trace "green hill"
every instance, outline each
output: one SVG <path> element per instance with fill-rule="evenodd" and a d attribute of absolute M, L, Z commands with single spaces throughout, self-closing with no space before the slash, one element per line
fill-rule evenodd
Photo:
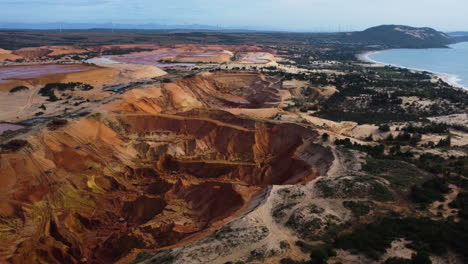
<path fill-rule="evenodd" d="M 349 41 L 372 45 L 379 45 L 394 48 L 426 48 L 443 47 L 454 42 L 452 38 L 446 34 L 427 27 L 418 28 L 400 25 L 383 25 L 381 26 L 373 27 L 360 32 L 347 33 L 346 37 Z"/>

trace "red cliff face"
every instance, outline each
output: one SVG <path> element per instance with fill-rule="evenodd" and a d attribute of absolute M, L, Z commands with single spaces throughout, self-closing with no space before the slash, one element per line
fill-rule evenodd
<path fill-rule="evenodd" d="M 4 152 L 0 154 L 1 233 L 0 258 L 12 263 L 109 263 L 117 261 L 136 249 L 155 249 L 176 244 L 182 240 L 221 223 L 242 210 L 252 195 L 268 185 L 294 183 L 304 178 L 325 174 L 334 158 L 326 148 L 311 143 L 319 136 L 314 130 L 293 124 L 278 124 L 241 118 L 213 108 L 214 97 L 201 96 L 199 86 L 206 81 L 196 76 L 192 87 L 189 79 L 177 84 L 182 89 L 164 88 L 157 98 L 129 97 L 113 105 L 111 110 L 99 116 L 92 116 L 74 121 L 53 131 L 45 129 L 37 135 L 28 138 L 29 145 L 16 152 Z M 305 159 L 304 151 L 316 154 L 321 158 Z M 176 99 L 181 94 L 192 96 L 190 103 L 183 97 L 185 101 Z M 203 108 L 180 111 L 189 108 L 192 103 Z"/>

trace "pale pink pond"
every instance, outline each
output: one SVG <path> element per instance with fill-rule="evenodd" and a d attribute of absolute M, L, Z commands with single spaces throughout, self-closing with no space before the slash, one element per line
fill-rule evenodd
<path fill-rule="evenodd" d="M 244 58 L 244 62 L 245 61 L 249 63 L 256 64 L 264 64 L 268 63 L 268 60 L 263 59 L 259 59 L 264 56 L 265 56 L 265 53 L 257 53 L 253 54 L 248 56 L 249 57 Z"/>
<path fill-rule="evenodd" d="M 14 66 L 8 66 L 0 67 L 0 83 L 7 82 L 4 80 L 17 79 L 29 79 L 36 78 L 41 76 L 54 74 L 76 72 L 84 71 L 95 68 L 91 66 L 79 65 L 70 65 L 48 64 L 44 65 L 36 65 Z"/>
<path fill-rule="evenodd" d="M 107 57 L 107 58 L 118 62 L 134 64 L 150 65 L 158 67 L 189 67 L 194 66 L 197 64 L 179 63 L 161 63 L 160 61 L 163 57 L 177 55 L 177 53 L 173 52 L 169 53 L 153 54 L 140 54 L 124 56 L 119 56 Z"/>
<path fill-rule="evenodd" d="M 0 126 L 0 135 L 7 131 L 15 131 L 20 129 L 24 127 L 23 126 L 17 125 L 6 123 L 1 123 Z"/>

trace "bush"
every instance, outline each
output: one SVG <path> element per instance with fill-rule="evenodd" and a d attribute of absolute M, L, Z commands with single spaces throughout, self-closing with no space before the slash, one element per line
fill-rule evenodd
<path fill-rule="evenodd" d="M 380 125 L 378 129 L 380 130 L 378 131 L 385 132 L 389 132 L 390 130 L 390 126 L 387 124 L 382 124 L 384 125 Z"/>
<path fill-rule="evenodd" d="M 447 253 L 449 249 L 461 255 L 465 261 L 468 260 L 468 251 L 466 251 L 466 246 L 468 242 L 468 224 L 465 220 L 458 223 L 443 221 L 435 221 L 428 218 L 405 218 L 401 219 L 395 218 L 384 218 L 383 220 L 355 229 L 352 233 L 341 236 L 335 242 L 336 247 L 348 250 L 355 250 L 360 252 L 373 259 L 378 260 L 386 251 L 394 240 L 404 238 L 412 242 L 409 247 L 418 252 L 416 259 L 423 261 L 426 258 L 424 252 L 431 252 L 437 255 L 442 255 Z"/>
<path fill-rule="evenodd" d="M 417 254 L 413 254 L 411 261 L 411 263 L 416 264 L 432 264 L 432 262 L 428 253 L 426 252 L 418 252 Z"/>
<path fill-rule="evenodd" d="M 29 145 L 29 143 L 25 140 L 21 140 L 15 139 L 17 140 L 12 140 L 4 144 L 1 144 L 0 147 L 1 150 L 7 152 L 16 152 L 25 147 Z"/>
<path fill-rule="evenodd" d="M 412 264 L 411 260 L 409 259 L 398 258 L 396 257 L 390 257 L 392 258 L 388 258 L 384 263 L 385 264 Z"/>
<path fill-rule="evenodd" d="M 450 193 L 450 188 L 449 188 L 446 180 L 442 178 L 434 178 L 425 182 L 420 186 L 417 185 L 412 188 L 410 197 L 415 203 L 419 203 L 425 205 L 431 204 L 435 201 L 444 201 L 444 194 Z"/>
<path fill-rule="evenodd" d="M 335 145 L 340 145 L 350 149 L 352 149 L 364 152 L 376 158 L 383 157 L 384 155 L 385 146 L 383 145 L 372 146 L 366 145 L 361 145 L 357 143 L 352 143 L 350 139 L 348 138 L 341 140 L 339 139 L 335 140 Z"/>
<path fill-rule="evenodd" d="M 417 127 L 419 126 L 416 126 L 410 125 L 401 129 L 404 131 L 410 133 L 415 133 L 426 134 L 430 133 L 441 134 L 447 133 L 449 132 L 448 128 L 450 127 L 446 124 L 442 123 L 432 123 L 432 121 L 429 125 Z"/>
<path fill-rule="evenodd" d="M 57 101 L 60 99 L 56 97 L 55 92 L 56 90 L 61 91 L 68 91 L 66 90 L 74 91 L 75 89 L 79 89 L 83 91 L 88 91 L 93 89 L 94 87 L 88 84 L 84 84 L 79 82 L 72 82 L 68 83 L 49 83 L 39 90 L 39 94 L 43 96 L 49 97 L 48 101 Z"/>
<path fill-rule="evenodd" d="M 437 145 L 437 147 L 450 147 L 451 145 L 451 138 L 452 137 L 448 136 L 444 139 L 441 139 Z"/>
<path fill-rule="evenodd" d="M 21 91 L 25 91 L 29 90 L 29 88 L 25 86 L 18 86 L 14 88 L 13 88 L 8 92 L 13 93 L 15 93 Z"/>
<path fill-rule="evenodd" d="M 323 135 L 322 133 L 322 140 L 326 142 L 327 140 L 328 142 L 329 137 L 330 137 L 328 133 L 324 133 Z"/>
<path fill-rule="evenodd" d="M 325 264 L 330 257 L 336 256 L 336 252 L 330 247 L 326 245 L 322 245 L 324 246 L 315 246 L 311 249 L 310 256 L 311 258 L 310 263 L 313 264 Z"/>
<path fill-rule="evenodd" d="M 280 264 L 306 264 L 306 262 L 298 261 L 296 261 L 290 258 L 284 258 L 280 260 Z"/>
<path fill-rule="evenodd" d="M 68 120 L 64 119 L 55 119 L 53 120 L 47 124 L 47 126 L 49 129 L 50 130 L 56 130 L 68 124 Z"/>
<path fill-rule="evenodd" d="M 352 211 L 353 214 L 358 217 L 366 215 L 370 212 L 374 205 L 373 203 L 368 201 L 366 202 L 345 201 L 344 201 L 343 204 L 344 207 Z"/>
<path fill-rule="evenodd" d="M 468 219 L 468 192 L 462 192 L 458 194 L 456 199 L 449 204 L 449 205 L 451 208 L 455 208 L 460 210 L 459 215 L 461 218 Z"/>

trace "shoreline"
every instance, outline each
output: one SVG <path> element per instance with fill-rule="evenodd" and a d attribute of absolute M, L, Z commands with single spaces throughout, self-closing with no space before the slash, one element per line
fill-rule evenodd
<path fill-rule="evenodd" d="M 456 88 L 463 89 L 463 90 L 468 91 L 468 86 L 465 86 L 459 83 L 460 78 L 457 75 L 453 74 L 437 72 L 431 71 L 432 70 L 413 68 L 407 67 L 400 65 L 388 63 L 385 63 L 371 59 L 369 56 L 373 54 L 385 51 L 386 50 L 380 50 L 378 51 L 366 51 L 361 53 L 357 55 L 358 59 L 364 62 L 370 63 L 375 66 L 389 66 L 406 69 L 415 71 L 424 72 L 428 72 L 452 86 Z"/>

